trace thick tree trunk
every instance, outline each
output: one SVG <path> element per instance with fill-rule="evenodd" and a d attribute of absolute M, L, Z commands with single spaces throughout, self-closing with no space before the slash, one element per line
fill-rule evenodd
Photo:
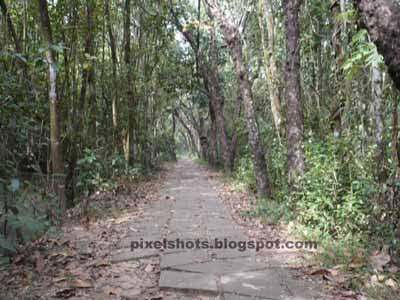
<path fill-rule="evenodd" d="M 248 73 L 244 64 L 241 41 L 239 36 L 239 32 L 226 18 L 223 12 L 215 0 L 205 0 L 206 4 L 208 5 L 210 17 L 216 19 L 221 29 L 229 49 L 234 62 L 237 80 L 241 95 L 242 95 L 246 116 L 249 141 L 253 158 L 254 169 L 257 185 L 257 192 L 260 197 L 267 196 L 270 194 L 270 189 L 264 150 L 256 118 L 250 84 L 248 77 Z"/>
<path fill-rule="evenodd" d="M 54 177 L 54 188 L 59 198 L 61 211 L 65 213 L 66 204 L 65 197 L 64 169 L 64 165 L 62 153 L 62 146 L 60 138 L 60 130 L 59 126 L 60 122 L 60 118 L 58 108 L 59 104 L 59 100 L 57 97 L 57 69 L 56 69 L 54 56 L 50 48 L 53 44 L 51 25 L 49 17 L 47 0 L 38 0 L 41 28 L 42 35 L 47 47 L 47 49 L 45 53 L 48 66 L 49 86 L 50 116 L 50 133 L 51 151 L 52 169 Z"/>
<path fill-rule="evenodd" d="M 287 104 L 287 133 L 288 155 L 288 180 L 290 188 L 293 188 L 299 176 L 303 174 L 305 166 L 303 144 L 303 113 L 301 101 L 300 72 L 300 43 L 299 38 L 300 34 L 299 21 L 298 17 L 300 5 L 300 0 L 283 0 L 285 18 L 286 40 L 286 61 L 285 78 L 286 86 L 285 93 Z"/>
<path fill-rule="evenodd" d="M 400 90 L 400 7 L 399 2 L 392 0 L 355 0 L 354 4 L 360 15 L 360 22 L 361 26 L 367 29 L 372 40 L 376 45 L 379 53 L 383 56 L 388 69 L 388 71 L 397 89 Z"/>

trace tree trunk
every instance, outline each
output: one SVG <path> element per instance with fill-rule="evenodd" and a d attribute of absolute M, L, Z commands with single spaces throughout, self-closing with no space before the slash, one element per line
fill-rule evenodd
<path fill-rule="evenodd" d="M 176 141 L 175 143 L 176 135 L 176 122 L 175 113 L 173 109 L 172 114 L 172 132 L 171 147 L 172 157 L 173 161 L 177 161 L 176 146 Z"/>
<path fill-rule="evenodd" d="M 388 69 L 388 71 L 397 89 L 400 90 L 400 4 L 394 0 L 355 0 L 354 4 L 360 15 L 360 22 L 361 26 L 367 29 L 372 40 L 376 45 L 379 53 L 383 56 Z"/>
<path fill-rule="evenodd" d="M 335 80 L 331 86 L 331 95 L 332 101 L 330 117 L 330 126 L 333 133 L 336 137 L 340 136 L 342 131 L 342 114 L 344 109 L 345 97 L 343 89 L 344 85 L 342 84 L 345 83 L 346 85 L 346 80 L 343 80 L 342 72 L 343 58 L 344 58 L 343 51 L 343 46 L 341 37 L 341 33 L 344 28 L 339 20 L 339 15 L 343 12 L 339 0 L 333 0 L 331 5 L 331 9 L 332 23 L 334 24 L 333 33 L 331 38 L 332 42 L 334 57 L 335 64 L 334 75 Z"/>
<path fill-rule="evenodd" d="M 256 118 L 250 84 L 247 71 L 244 64 L 241 41 L 239 35 L 239 31 L 233 25 L 228 22 L 225 15 L 215 0 L 205 0 L 206 3 L 209 9 L 208 11 L 211 18 L 216 18 L 224 36 L 234 62 L 237 80 L 241 95 L 242 94 L 246 117 L 249 141 L 253 158 L 254 170 L 256 179 L 258 195 L 261 197 L 270 195 L 270 191 L 269 180 L 267 174 L 267 168 L 263 146 Z"/>
<path fill-rule="evenodd" d="M 378 66 L 372 66 L 372 82 L 371 80 L 372 87 L 373 105 L 374 109 L 375 129 L 375 142 L 377 147 L 376 156 L 376 173 L 378 180 L 378 182 L 383 183 L 385 180 L 384 161 L 385 155 L 384 132 L 384 120 L 382 108 L 382 75 L 380 70 Z"/>
<path fill-rule="evenodd" d="M 303 174 L 305 166 L 303 144 L 303 133 L 304 129 L 303 118 L 303 112 L 301 102 L 300 71 L 300 43 L 299 38 L 300 34 L 299 21 L 298 17 L 300 5 L 300 0 L 283 0 L 285 18 L 286 40 L 286 57 L 285 80 L 286 85 L 285 94 L 287 105 L 287 127 L 288 161 L 288 177 L 289 187 L 293 189 L 298 177 Z"/>
<path fill-rule="evenodd" d="M 128 131 L 126 143 L 126 157 L 129 164 L 132 165 L 134 161 L 134 137 L 135 115 L 135 108 L 136 104 L 134 92 L 134 87 L 132 70 L 131 61 L 131 33 L 130 29 L 131 19 L 131 0 L 125 0 L 125 15 L 124 32 L 125 50 L 124 61 L 127 72 L 126 74 L 127 92 L 127 100 L 129 101 L 128 124 Z"/>
<path fill-rule="evenodd" d="M 0 7 L 3 14 L 6 19 L 8 30 L 13 40 L 15 47 L 16 52 L 22 54 L 23 50 L 22 49 L 21 43 L 16 34 L 14 26 L 12 20 L 8 11 L 7 4 L 6 6 L 5 0 L 0 0 Z"/>
<path fill-rule="evenodd" d="M 112 114 L 113 134 L 113 138 L 116 151 L 120 142 L 120 141 L 117 129 L 118 125 L 118 109 L 117 105 L 118 99 L 118 87 L 117 66 L 118 62 L 117 57 L 116 45 L 115 38 L 113 33 L 110 13 L 110 9 L 109 0 L 106 0 L 105 5 L 105 12 L 107 23 L 107 29 L 110 41 L 110 46 L 112 62 L 112 66 L 113 86 L 114 90 L 112 94 Z"/>
<path fill-rule="evenodd" d="M 49 17 L 47 0 L 38 0 L 42 36 L 47 48 L 45 52 L 46 59 L 48 66 L 49 85 L 50 119 L 50 131 L 51 153 L 52 169 L 54 177 L 54 188 L 59 198 L 61 211 L 64 215 L 66 206 L 65 195 L 64 172 L 64 165 L 62 153 L 62 146 L 60 138 L 60 130 L 59 126 L 60 122 L 60 118 L 58 108 L 59 104 L 59 100 L 57 97 L 57 69 L 56 69 L 54 56 L 51 50 L 53 43 L 50 19 Z"/>
<path fill-rule="evenodd" d="M 211 54 L 211 69 L 207 70 L 206 71 L 203 65 L 203 71 L 209 73 L 209 78 L 212 79 L 208 82 L 211 88 L 211 103 L 215 112 L 217 128 L 220 140 L 221 150 L 223 158 L 224 167 L 224 171 L 228 174 L 232 172 L 233 166 L 231 162 L 230 156 L 231 152 L 229 141 L 227 135 L 226 125 L 225 121 L 223 105 L 223 94 L 219 83 L 218 54 L 218 49 L 216 44 L 215 35 L 215 31 L 212 26 L 210 30 L 211 38 L 211 43 L 210 48 Z M 204 64 L 202 61 L 200 64 Z"/>
<path fill-rule="evenodd" d="M 206 59 L 199 48 L 199 43 L 195 43 L 196 40 L 192 33 L 184 29 L 175 15 L 175 24 L 178 30 L 180 31 L 191 46 L 196 56 L 196 63 L 197 63 L 206 88 L 210 93 L 211 107 L 215 116 L 216 126 L 222 151 L 224 167 L 224 171 L 229 174 L 233 171 L 234 165 L 232 158 L 232 151 L 227 133 L 223 107 L 223 92 L 219 84 L 218 63 L 218 50 L 215 42 L 214 29 L 211 27 L 211 65 L 206 64 Z"/>
<path fill-rule="evenodd" d="M 92 59 L 95 55 L 95 28 L 94 24 L 95 4 L 95 0 L 87 0 L 86 6 L 87 28 L 86 52 L 90 57 L 90 67 L 87 78 L 88 90 L 89 94 L 88 101 L 86 105 L 88 114 L 87 121 L 87 132 L 86 137 L 89 142 L 89 146 L 94 146 L 96 142 L 96 134 L 97 104 L 96 88 L 95 73 L 95 64 Z"/>
<path fill-rule="evenodd" d="M 261 31 L 261 38 L 263 50 L 265 70 L 267 76 L 267 80 L 269 84 L 268 88 L 271 104 L 271 110 L 278 136 L 279 138 L 281 134 L 282 119 L 281 106 L 279 91 L 280 82 L 277 67 L 275 53 L 275 31 L 274 18 L 271 5 L 269 0 L 259 0 L 259 8 L 260 12 L 259 19 L 259 23 Z M 267 26 L 264 25 L 263 14 L 265 17 Z"/>

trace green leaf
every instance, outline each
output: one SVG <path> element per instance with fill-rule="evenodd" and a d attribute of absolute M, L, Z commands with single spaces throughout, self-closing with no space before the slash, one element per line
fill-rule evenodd
<path fill-rule="evenodd" d="M 20 183 L 19 179 L 15 178 L 14 178 L 10 180 L 12 181 L 11 182 L 9 186 L 9 190 L 14 193 L 18 191 L 20 187 Z"/>
<path fill-rule="evenodd" d="M 14 244 L 9 241 L 5 239 L 3 235 L 1 233 L 0 236 L 0 248 L 1 248 L 11 251 L 13 253 L 14 253 L 16 252 L 16 248 Z"/>

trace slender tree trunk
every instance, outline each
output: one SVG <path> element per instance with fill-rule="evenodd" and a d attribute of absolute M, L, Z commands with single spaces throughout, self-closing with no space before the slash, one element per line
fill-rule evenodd
<path fill-rule="evenodd" d="M 47 0 L 38 0 L 42 36 L 47 48 L 45 52 L 46 59 L 48 66 L 49 85 L 50 117 L 50 134 L 51 150 L 52 170 L 55 177 L 54 182 L 54 188 L 59 197 L 61 212 L 65 213 L 66 204 L 65 197 L 64 170 L 64 165 L 62 153 L 62 146 L 60 138 L 60 130 L 59 126 L 60 122 L 60 117 L 58 109 L 59 104 L 59 100 L 57 97 L 57 69 L 56 69 L 54 56 L 51 50 L 53 43 L 51 25 L 48 10 Z"/>
<path fill-rule="evenodd" d="M 213 27 L 210 29 L 211 39 L 211 69 L 207 70 L 206 71 L 203 65 L 203 71 L 209 73 L 209 78 L 212 79 L 208 82 L 211 88 L 211 103 L 213 107 L 215 113 L 218 132 L 220 139 L 221 150 L 223 158 L 224 167 L 224 171 L 228 174 L 232 172 L 233 166 L 230 159 L 231 153 L 230 145 L 228 140 L 223 106 L 223 96 L 221 88 L 219 82 L 218 53 L 218 49 L 216 44 L 215 35 L 215 31 Z M 204 64 L 202 61 L 200 64 Z"/>
<path fill-rule="evenodd" d="M 223 92 L 219 84 L 218 63 L 218 50 L 215 42 L 214 29 L 211 27 L 211 65 L 206 64 L 206 59 L 199 48 L 199 39 L 196 44 L 196 39 L 190 31 L 185 30 L 175 15 L 175 24 L 178 30 L 180 31 L 191 46 L 196 55 L 196 62 L 204 82 L 205 88 L 210 92 L 211 108 L 212 108 L 216 123 L 216 131 L 218 132 L 219 140 L 222 150 L 224 167 L 224 171 L 229 174 L 233 171 L 234 166 L 234 162 L 232 159 L 232 149 L 228 138 L 223 106 L 224 99 L 223 98 Z"/>
<path fill-rule="evenodd" d="M 400 90 L 400 5 L 398 1 L 394 0 L 355 0 L 354 3 L 355 7 L 359 13 L 361 26 L 367 29 L 372 40 L 376 44 L 378 51 L 384 58 L 385 62 L 388 67 L 388 71 L 397 89 Z"/>
<path fill-rule="evenodd" d="M 5 0 L 0 0 L 0 8 L 2 12 L 6 19 L 8 30 L 13 40 L 15 47 L 16 52 L 21 54 L 24 52 L 23 51 L 20 39 L 18 38 L 16 34 L 14 25 L 10 16 L 7 5 L 6 6 Z"/>
<path fill-rule="evenodd" d="M 259 23 L 261 31 L 261 39 L 263 48 L 265 71 L 267 76 L 267 80 L 269 84 L 268 89 L 271 102 L 271 110 L 278 136 L 280 137 L 282 130 L 282 121 L 283 119 L 281 111 L 281 104 L 279 90 L 280 85 L 275 54 L 275 29 L 274 18 L 271 4 L 269 0 L 259 0 Z M 264 24 L 263 15 L 266 17 L 266 29 Z"/>
<path fill-rule="evenodd" d="M 112 66 L 113 86 L 114 90 L 112 93 L 112 114 L 113 134 L 113 138 L 115 145 L 115 149 L 118 149 L 118 145 L 120 144 L 120 141 L 118 133 L 118 105 L 117 107 L 118 99 L 118 85 L 117 66 L 118 62 L 117 55 L 115 38 L 113 33 L 110 13 L 110 9 L 109 0 L 106 0 L 105 5 L 105 12 L 107 24 L 107 29 L 109 37 L 112 62 Z"/>
<path fill-rule="evenodd" d="M 342 115 L 345 101 L 344 96 L 344 90 L 343 88 L 346 81 L 342 79 L 342 71 L 340 66 L 343 64 L 343 48 L 341 37 L 341 33 L 343 29 L 342 23 L 338 20 L 339 16 L 342 12 L 341 6 L 339 0 L 335 0 L 331 6 L 332 20 L 334 27 L 332 37 L 332 43 L 334 52 L 334 60 L 336 64 L 334 74 L 335 79 L 331 87 L 331 98 L 333 99 L 331 107 L 330 119 L 331 125 L 331 129 L 335 136 L 340 136 L 342 131 Z"/>
<path fill-rule="evenodd" d="M 248 77 L 248 73 L 244 64 L 241 41 L 238 30 L 231 24 L 229 22 L 221 9 L 215 0 L 205 0 L 209 10 L 208 10 L 210 17 L 216 19 L 221 29 L 229 49 L 234 62 L 238 86 L 242 95 L 246 116 L 249 141 L 251 148 L 253 159 L 254 170 L 257 184 L 257 191 L 259 196 L 261 197 L 270 195 L 270 186 L 267 174 L 267 167 L 264 150 L 254 108 L 250 83 Z"/>
<path fill-rule="evenodd" d="M 216 120 L 214 111 L 212 106 L 210 102 L 209 106 L 210 116 L 211 122 L 210 135 L 210 141 L 211 139 L 209 150 L 209 163 L 212 167 L 216 167 L 217 165 L 218 151 L 217 130 Z"/>
<path fill-rule="evenodd" d="M 96 139 L 97 99 L 96 90 L 95 69 L 95 63 L 92 59 L 95 55 L 95 25 L 94 27 L 95 8 L 96 0 L 87 0 L 86 3 L 87 30 L 87 36 L 85 53 L 90 56 L 90 67 L 87 78 L 88 90 L 89 94 L 87 99 L 86 110 L 88 114 L 87 123 L 87 131 L 86 136 L 90 146 L 94 146 L 96 143 Z"/>
<path fill-rule="evenodd" d="M 285 80 L 286 86 L 285 93 L 287 104 L 287 133 L 288 155 L 288 180 L 290 188 L 293 189 L 299 176 L 303 174 L 305 166 L 303 144 L 303 134 L 304 129 L 303 118 L 303 111 L 301 101 L 300 72 L 300 43 L 299 39 L 300 35 L 299 20 L 299 16 L 300 0 L 283 0 L 285 18 L 286 40 L 286 59 Z"/>
<path fill-rule="evenodd" d="M 172 139 L 171 143 L 172 155 L 172 159 L 175 161 L 177 161 L 176 146 L 176 141 L 175 143 L 176 135 L 176 122 L 175 113 L 173 109 L 172 114 Z"/>
<path fill-rule="evenodd" d="M 385 174 L 384 165 L 385 152 L 384 133 L 384 120 L 382 108 L 382 74 L 377 65 L 372 68 L 372 80 L 371 82 L 372 86 L 373 104 L 374 108 L 375 130 L 375 142 L 377 147 L 376 156 L 376 170 L 377 174 L 378 182 L 384 182 L 386 178 Z"/>
<path fill-rule="evenodd" d="M 129 101 L 128 126 L 128 131 L 126 143 L 126 157 L 129 164 L 132 165 L 134 161 L 134 137 L 135 115 L 135 108 L 136 104 L 134 92 L 134 87 L 132 70 L 131 61 L 131 33 L 130 29 L 131 19 L 131 0 L 125 0 L 125 17 L 124 32 L 125 50 L 124 61 L 127 72 L 126 71 L 127 95 L 127 100 Z"/>
<path fill-rule="evenodd" d="M 400 169 L 400 152 L 398 140 L 399 138 L 398 117 L 398 103 L 399 101 L 400 100 L 396 99 L 394 100 L 392 116 L 393 121 L 392 128 L 392 158 L 394 163 L 396 167 L 396 169 Z"/>
<path fill-rule="evenodd" d="M 189 137 L 190 142 L 192 150 L 199 156 L 201 156 L 200 155 L 196 142 L 194 135 L 192 131 L 189 126 L 187 126 L 186 122 L 183 120 L 178 111 L 175 111 L 175 115 L 179 121 L 186 131 Z"/>
<path fill-rule="evenodd" d="M 234 125 L 235 129 L 233 133 L 231 145 L 231 151 L 230 155 L 231 165 L 234 166 L 234 162 L 236 158 L 236 154 L 238 139 L 238 128 L 241 116 L 242 110 L 242 105 L 243 99 L 240 88 L 238 87 L 235 110 L 234 115 Z"/>

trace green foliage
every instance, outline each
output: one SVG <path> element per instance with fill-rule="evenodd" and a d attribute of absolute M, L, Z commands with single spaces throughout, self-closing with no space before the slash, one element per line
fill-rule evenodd
<path fill-rule="evenodd" d="M 305 149 L 308 165 L 308 169 L 298 186 L 298 190 L 293 198 L 296 208 L 297 220 L 324 234 L 335 236 L 366 230 L 368 226 L 368 216 L 371 210 L 370 203 L 377 190 L 373 177 L 371 162 L 371 152 L 362 155 L 357 149 L 357 143 L 349 137 L 336 138 L 330 137 L 323 141 L 308 140 Z"/>
<path fill-rule="evenodd" d="M 289 205 L 289 202 L 285 201 L 277 201 L 273 199 L 268 199 L 262 198 L 257 200 L 256 205 L 252 210 L 248 212 L 249 216 L 261 218 L 265 223 L 270 224 L 277 224 L 282 221 L 287 221 L 292 218 L 291 213 L 291 209 Z"/>
<path fill-rule="evenodd" d="M 368 41 L 368 35 L 367 30 L 363 29 L 353 36 L 351 44 L 353 50 L 349 58 L 345 62 L 342 67 L 348 79 L 352 79 L 361 69 L 367 66 L 376 67 L 382 67 L 384 63 L 383 58 L 377 51 L 376 45 Z"/>
<path fill-rule="evenodd" d="M 253 164 L 250 154 L 246 154 L 237 161 L 237 165 L 235 173 L 235 179 L 240 182 L 244 184 L 247 188 L 253 191 L 257 190 L 256 189 L 256 181 L 254 173 Z"/>
<path fill-rule="evenodd" d="M 0 239 L 0 250 L 5 250 L 9 253 L 15 253 L 17 248 L 20 243 L 25 243 L 37 239 L 51 226 L 51 222 L 47 219 L 46 215 L 39 206 L 32 203 L 27 195 L 27 190 L 30 195 L 32 191 L 29 184 L 22 183 L 18 178 L 12 178 L 8 184 L 0 183 L 0 195 L 4 209 L 4 214 L 1 215 L 0 222 L 1 226 Z M 44 205 L 48 206 L 48 202 Z M 37 193 L 35 196 L 38 197 Z"/>
<path fill-rule="evenodd" d="M 77 164 L 78 174 L 77 178 L 76 185 L 79 191 L 85 196 L 89 196 L 96 190 L 111 190 L 116 187 L 116 183 L 105 174 L 105 165 L 103 160 L 100 160 L 98 156 L 93 150 L 86 148 L 84 151 L 82 159 L 78 160 Z M 121 157 L 117 156 L 111 160 L 111 164 L 115 173 L 119 174 L 123 163 Z"/>

